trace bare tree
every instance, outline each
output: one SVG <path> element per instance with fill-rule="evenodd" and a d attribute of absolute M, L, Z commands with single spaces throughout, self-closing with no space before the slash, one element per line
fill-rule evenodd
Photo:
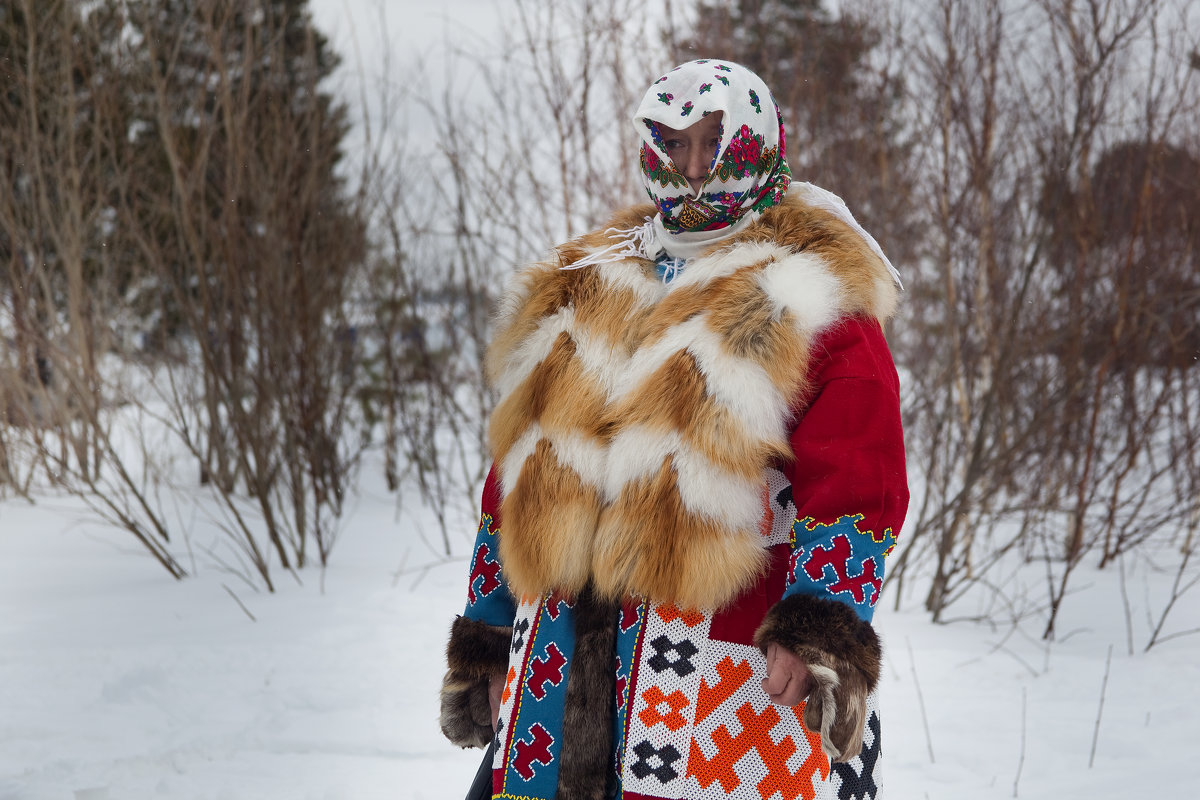
<path fill-rule="evenodd" d="M 184 573 L 172 554 L 159 491 L 187 498 L 173 465 L 160 458 L 183 446 L 199 460 L 201 475 L 225 510 L 221 523 L 240 565 L 270 589 L 272 563 L 289 570 L 328 560 L 361 441 L 354 432 L 356 340 L 346 315 L 350 285 L 364 261 L 364 227 L 335 174 L 345 122 L 342 109 L 318 87 L 335 63 L 309 22 L 302 0 L 250 4 L 228 0 L 127 1 L 91 4 L 26 2 L 0 17 L 3 37 L 21 57 L 5 63 L 13 78 L 0 104 L 6 191 L 0 201 L 6 326 L 15 333 L 5 352 L 5 446 L 22 441 L 55 483 L 83 497 L 106 518 L 129 529 L 176 577 Z"/>
<path fill-rule="evenodd" d="M 1194 511 L 1194 501 L 1178 502 L 1180 489 L 1191 483 L 1178 466 L 1195 444 L 1168 439 L 1167 430 L 1188 422 L 1178 395 L 1194 368 L 1185 356 L 1196 341 L 1195 230 L 1195 193 L 1165 183 L 1166 174 L 1178 175 L 1191 188 L 1194 156 L 1184 145 L 1173 145 L 1196 119 L 1194 75 L 1179 57 L 1186 49 L 1164 2 L 1104 0 L 1023 8 L 996 1 L 980 5 L 943 0 L 916 40 L 914 86 L 926 99 L 922 159 L 930 169 L 925 207 L 933 234 L 910 293 L 900 356 L 913 388 L 906 408 L 911 460 L 921 470 L 924 490 L 910 522 L 910 541 L 892 572 L 899 579 L 928 562 L 933 566 L 926 606 L 936 619 L 974 586 L 1001 592 L 993 568 L 1016 557 L 1043 561 L 1047 577 L 1045 636 L 1050 638 L 1072 574 L 1085 555 L 1099 548 L 1101 567 L 1128 548 L 1165 534 Z"/>
<path fill-rule="evenodd" d="M 433 146 L 426 149 L 404 136 L 398 149 L 370 156 L 364 184 L 371 203 L 376 252 L 370 287 L 376 321 L 370 346 L 376 379 L 368 390 L 372 417 L 384 423 L 385 469 L 390 486 L 410 479 L 442 525 L 440 550 L 449 555 L 451 544 L 447 527 L 451 507 L 461 501 L 473 508 L 486 470 L 486 422 L 492 403 L 482 372 L 490 300 L 514 266 L 544 255 L 554 243 L 602 223 L 610 210 L 637 200 L 634 131 L 627 120 L 650 75 L 669 67 L 669 54 L 644 27 L 644 4 L 625 0 L 518 2 L 508 11 L 501 41 L 483 47 L 447 45 L 450 56 L 444 85 L 436 95 L 412 97 L 423 110 Z M 391 120 L 379 118 L 370 137 L 379 146 Z M 377 108 L 396 108 L 396 103 L 379 101 Z"/>
<path fill-rule="evenodd" d="M 25 3 L 10 4 L 0 18 L 0 40 L 9 56 L 3 63 L 5 92 L 0 97 L 0 166 L 4 188 L 0 193 L 0 257 L 4 264 L 2 278 L 4 347 L 0 364 L 4 478 L 27 494 L 40 471 L 55 488 L 79 496 L 103 519 L 129 530 L 156 561 L 177 578 L 185 573 L 170 549 L 170 536 L 152 472 L 144 468 L 142 457 L 147 455 L 120 425 L 112 408 L 123 399 L 119 384 L 106 375 L 105 360 L 115 345 L 110 323 L 130 274 L 109 248 L 112 223 L 106 171 L 119 140 L 113 140 L 114 121 L 123 109 L 110 73 L 106 77 L 103 30 L 70 2 Z"/>

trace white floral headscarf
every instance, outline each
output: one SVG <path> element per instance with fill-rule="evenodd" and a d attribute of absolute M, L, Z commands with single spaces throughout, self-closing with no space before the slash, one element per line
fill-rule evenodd
<path fill-rule="evenodd" d="M 678 66 L 652 84 L 632 119 L 642 141 L 640 162 L 644 184 L 659 213 L 644 224 L 630 229 L 607 229 L 614 243 L 563 267 L 571 270 L 633 256 L 657 260 L 664 281 L 669 281 L 689 260 L 752 224 L 764 210 L 781 202 L 789 189 L 805 203 L 832 213 L 856 231 L 884 263 L 901 289 L 900 276 L 872 236 L 860 226 L 839 196 L 806 182 L 793 183 L 785 155 L 785 135 L 781 114 L 767 87 L 755 73 L 736 63 L 705 58 Z M 720 137 L 707 176 L 698 193 L 693 192 L 685 176 L 667 154 L 658 124 L 682 130 L 715 111 L 723 113 Z"/>
<path fill-rule="evenodd" d="M 664 233 L 692 239 L 689 235 L 721 231 L 781 201 L 791 178 L 785 156 L 784 131 L 781 116 L 769 89 L 755 73 L 736 63 L 712 59 L 703 59 L 682 64 L 657 80 L 650 88 L 632 118 L 642 140 L 641 165 L 644 186 L 660 212 L 659 223 Z M 694 193 L 681 171 L 668 156 L 658 127 L 659 123 L 680 130 L 715 112 L 723 112 L 720 142 L 713 156 L 708 176 L 698 193 Z"/>

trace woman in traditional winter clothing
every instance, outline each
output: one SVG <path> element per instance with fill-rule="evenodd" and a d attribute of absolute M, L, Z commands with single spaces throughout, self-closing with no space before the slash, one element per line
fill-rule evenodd
<path fill-rule="evenodd" d="M 896 373 L 881 327 L 895 307 L 900 282 L 884 255 L 833 194 L 790 180 L 781 118 L 769 90 L 753 72 L 730 62 L 701 59 L 678 67 L 653 84 L 635 115 L 644 181 L 654 205 L 618 212 L 607 227 L 559 246 L 550 259 L 520 269 L 500 305 L 486 366 L 499 399 L 488 428 L 494 466 L 486 483 L 465 611 L 452 625 L 442 703 L 441 728 L 456 745 L 494 748 L 492 792 L 501 798 L 875 798 L 881 733 L 875 695 L 881 646 L 870 623 L 885 564 L 908 503 Z"/>

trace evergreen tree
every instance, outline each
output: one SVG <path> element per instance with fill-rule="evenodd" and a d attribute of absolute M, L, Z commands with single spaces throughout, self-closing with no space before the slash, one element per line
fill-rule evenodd
<path fill-rule="evenodd" d="M 189 271 L 236 264 L 248 281 L 257 272 L 279 268 L 303 277 L 310 291 L 319 294 L 335 288 L 325 284 L 345 272 L 326 263 L 332 252 L 348 265 L 360 258 L 365 237 L 337 171 L 341 158 L 341 141 L 347 129 L 345 110 L 321 85 L 339 63 L 324 37 L 312 27 L 305 0 L 252 3 L 241 0 L 130 0 L 105 6 L 109 27 L 124 26 L 123 77 L 132 107 L 127 160 L 137 164 L 137 191 L 128 198 L 127 210 L 164 250 L 169 271 L 183 284 L 201 279 Z M 154 297 L 169 304 L 160 318 L 167 338 L 180 326 L 179 313 L 167 295 Z M 210 278 L 203 290 L 226 294 L 248 288 L 220 284 Z M 213 301 L 229 306 L 233 297 Z"/>

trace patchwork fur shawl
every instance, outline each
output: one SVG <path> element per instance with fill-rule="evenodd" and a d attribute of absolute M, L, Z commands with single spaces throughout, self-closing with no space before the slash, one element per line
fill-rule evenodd
<path fill-rule="evenodd" d="M 853 230 L 834 216 L 790 196 L 746 230 L 694 261 L 668 286 L 657 279 L 654 262 L 634 257 L 579 269 L 561 269 L 613 243 L 604 232 L 591 233 L 558 248 L 554 257 L 518 271 L 500 307 L 486 368 L 500 399 L 490 421 L 489 440 L 501 476 L 503 532 L 500 555 L 510 587 L 518 597 L 555 591 L 574 597 L 590 583 L 601 597 L 613 599 L 632 594 L 686 608 L 720 609 L 762 573 L 765 556 L 761 535 L 763 471 L 771 462 L 790 458 L 788 435 L 805 396 L 804 381 L 815 337 L 844 317 L 861 314 L 883 321 L 894 311 L 898 291 L 885 265 Z M 643 205 L 615 215 L 611 227 L 626 228 L 640 224 L 654 209 Z"/>

